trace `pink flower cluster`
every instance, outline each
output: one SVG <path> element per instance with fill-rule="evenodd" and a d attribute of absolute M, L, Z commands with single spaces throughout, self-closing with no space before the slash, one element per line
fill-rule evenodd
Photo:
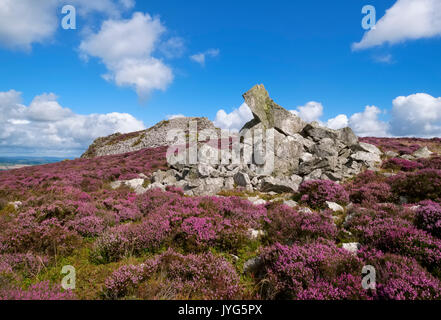
<path fill-rule="evenodd" d="M 349 199 L 348 193 L 346 191 L 342 186 L 332 181 L 328 180 L 309 180 L 301 184 L 299 188 L 298 193 L 302 202 L 307 204 L 313 208 L 322 208 L 326 207 L 326 201 L 336 202 L 343 205 L 348 203 Z"/>

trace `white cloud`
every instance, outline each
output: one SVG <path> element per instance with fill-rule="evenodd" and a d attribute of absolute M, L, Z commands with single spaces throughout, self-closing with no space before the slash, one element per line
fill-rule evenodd
<path fill-rule="evenodd" d="M 336 130 L 347 127 L 349 124 L 349 120 L 347 116 L 343 114 L 340 114 L 334 118 L 328 119 L 326 123 L 325 124 L 328 128 Z"/>
<path fill-rule="evenodd" d="M 22 104 L 21 93 L 12 90 L 5 92 L 0 92 L 0 137 L 0 151 L 5 152 L 15 152 L 19 151 L 23 153 L 46 154 L 65 156 L 79 156 L 95 138 L 108 135 L 117 132 L 126 133 L 145 129 L 143 122 L 126 113 L 115 113 L 82 115 L 76 114 L 69 109 L 63 107 L 57 102 L 55 94 L 45 94 L 35 97 L 28 107 Z"/>
<path fill-rule="evenodd" d="M 391 130 L 394 135 L 408 136 L 413 135 L 426 137 L 441 136 L 441 97 L 437 98 L 425 93 L 419 93 L 406 96 L 400 96 L 393 100 L 392 116 L 391 125 Z"/>
<path fill-rule="evenodd" d="M 214 125 L 222 129 L 230 130 L 234 131 L 238 131 L 249 121 L 253 119 L 253 115 L 246 103 L 243 103 L 238 109 L 234 109 L 231 113 L 227 113 L 222 109 L 217 112 L 216 117 L 214 121 Z"/>
<path fill-rule="evenodd" d="M 408 40 L 413 40 L 423 38 L 428 38 L 441 35 L 441 1 L 437 0 L 398 0 L 391 8 L 387 10 L 385 15 L 379 20 L 374 29 L 367 31 L 364 35 L 361 41 L 352 45 L 353 50 L 359 50 L 381 45 L 385 43 L 394 44 Z"/>
<path fill-rule="evenodd" d="M 374 136 L 381 137 L 388 136 L 388 124 L 378 119 L 378 115 L 382 113 L 380 109 L 375 106 L 366 106 L 363 112 L 353 114 L 349 119 L 349 125 L 354 131 L 357 135 L 362 136 Z"/>
<path fill-rule="evenodd" d="M 32 43 L 41 43 L 51 39 L 58 26 L 58 22 L 56 12 L 56 8 L 58 0 L 47 0 L 43 1 L 27 0 L 2 0 L 0 3 L 0 44 L 9 48 L 15 49 L 30 50 Z"/>
<path fill-rule="evenodd" d="M 310 122 L 319 120 L 323 113 L 323 107 L 321 103 L 313 101 L 309 101 L 306 105 L 302 106 L 300 106 L 295 110 L 291 110 L 292 113 L 298 116 L 305 121 Z"/>
<path fill-rule="evenodd" d="M 34 43 L 42 43 L 51 41 L 60 25 L 59 15 L 61 11 L 61 7 L 66 4 L 70 4 L 75 6 L 78 15 L 84 16 L 95 12 L 114 17 L 119 17 L 121 13 L 133 7 L 135 3 L 134 0 L 71 0 L 66 2 L 65 0 L 45 0 L 41 1 L 35 0 L 0 0 L 0 44 L 8 48 L 30 51 Z"/>
<path fill-rule="evenodd" d="M 119 86 L 126 86 L 133 87 L 141 98 L 146 98 L 153 89 L 165 90 L 173 79 L 173 74 L 171 69 L 160 60 L 152 56 L 152 54 L 159 42 L 161 36 L 166 30 L 158 18 L 153 18 L 148 14 L 136 12 L 131 19 L 123 20 L 110 19 L 103 23 L 99 32 L 91 34 L 82 41 L 80 45 L 80 51 L 82 56 L 86 58 L 90 56 L 99 58 L 105 65 L 109 72 L 102 76 L 109 81 L 113 81 Z"/>
<path fill-rule="evenodd" d="M 159 49 L 164 56 L 168 59 L 181 57 L 185 49 L 184 41 L 182 38 L 178 37 L 173 37 L 160 44 Z"/>
<path fill-rule="evenodd" d="M 190 59 L 198 63 L 203 66 L 205 65 L 206 59 L 208 57 L 215 57 L 219 55 L 220 51 L 219 49 L 210 49 L 204 52 L 195 54 L 190 56 Z"/>

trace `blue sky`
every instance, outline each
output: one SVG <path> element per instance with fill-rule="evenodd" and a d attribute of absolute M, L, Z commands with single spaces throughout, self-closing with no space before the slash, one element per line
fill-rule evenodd
<path fill-rule="evenodd" d="M 46 23 L 39 12 L 58 23 L 43 36 L 35 35 L 35 41 L 27 38 L 20 43 L 8 37 L 9 27 L 0 23 L 0 93 L 21 92 L 14 95 L 14 104 L 3 102 L 3 108 L 14 108 L 19 104 L 29 108 L 34 98 L 46 93 L 52 93 L 57 96 L 43 99 L 58 104 L 53 108 L 67 108 L 76 115 L 127 113 L 137 119 L 116 127 L 120 131 L 130 131 L 130 123 L 135 130 L 140 128 L 140 121 L 146 128 L 171 115 L 204 116 L 214 120 L 218 111 L 223 108 L 228 115 L 244 103 L 241 95 L 255 84 L 263 83 L 274 100 L 289 110 L 295 110 L 302 115 L 299 106 L 308 106 L 309 101 L 321 105 L 322 111 L 309 116 L 326 124 L 328 119 L 344 114 L 357 133 L 364 135 L 405 135 L 436 136 L 441 132 L 441 58 L 441 22 L 432 26 L 432 30 L 418 31 L 423 20 L 432 17 L 426 12 L 407 17 L 412 0 L 348 0 L 333 2 L 321 0 L 305 1 L 224 1 L 220 2 L 193 0 L 184 2 L 167 0 L 135 1 L 103 0 L 104 8 L 89 8 L 84 0 L 44 0 L 48 6 L 44 11 L 30 4 L 26 12 L 37 27 Z M 118 66 L 122 56 L 107 56 L 106 50 L 96 49 L 95 45 L 103 22 L 110 20 L 120 26 L 133 18 L 136 12 L 157 21 L 162 28 L 154 44 L 149 50 L 141 52 L 161 64 L 167 77 L 153 89 L 138 90 L 130 85 L 118 83 L 115 79 L 103 79 L 102 74 L 125 72 Z M 30 142 L 26 143 L 18 136 L 26 131 L 27 123 L 36 119 L 19 119 L 13 120 L 4 118 L 0 125 L 12 134 L 0 134 L 0 149 L 5 154 L 39 154 Z M 59 138 L 47 150 L 48 154 L 78 154 L 98 134 L 108 134 L 116 128 L 105 124 L 103 130 L 81 136 L 75 141 L 64 141 L 59 126 L 56 130 Z M 362 15 L 361 8 L 368 4 L 376 8 L 378 30 L 361 50 L 352 50 L 353 43 L 360 42 L 366 32 L 361 25 Z M 61 6 L 72 3 L 77 9 L 77 30 L 65 30 L 61 28 Z M 424 104 L 420 109 L 436 113 L 429 119 L 419 119 L 405 132 L 400 131 L 401 123 L 415 114 L 408 109 L 418 110 L 419 104 Z M 395 7 L 395 11 L 403 10 L 402 28 L 391 31 L 385 16 L 386 10 Z M 441 7 L 437 0 L 421 0 L 422 6 L 431 9 Z M 367 106 L 375 106 L 378 112 L 373 115 L 362 114 Z M 176 44 L 172 55 L 166 47 L 170 38 Z M 205 53 L 205 63 L 195 61 L 195 55 Z M 408 98 L 401 105 L 392 101 L 401 96 Z M 106 44 L 110 48 L 118 45 L 118 37 L 114 36 L 114 43 Z M 227 127 L 233 128 L 227 120 L 217 119 Z M 35 128 L 25 133 L 28 136 L 36 134 Z M 104 6 L 112 3 L 116 6 L 110 10 Z M 362 124 L 374 121 L 368 128 Z M 411 96 L 419 93 L 426 95 L 421 97 Z M 308 107 L 303 111 L 308 118 Z M 425 127 L 419 131 L 412 127 Z M 360 114 L 351 120 L 351 115 Z M 376 41 L 381 45 L 370 45 Z"/>

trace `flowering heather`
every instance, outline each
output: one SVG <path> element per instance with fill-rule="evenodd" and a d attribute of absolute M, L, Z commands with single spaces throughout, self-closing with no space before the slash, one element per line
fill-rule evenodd
<path fill-rule="evenodd" d="M 403 196 L 407 198 L 409 202 L 418 202 L 424 200 L 432 200 L 437 202 L 441 202 L 441 170 L 431 169 L 423 169 L 415 172 L 401 173 L 397 175 L 390 177 L 387 181 L 390 185 L 394 194 L 398 196 Z"/>
<path fill-rule="evenodd" d="M 328 180 L 311 180 L 302 183 L 299 188 L 298 193 L 301 198 L 300 200 L 304 203 L 308 204 L 311 208 L 322 208 L 326 207 L 326 201 L 335 202 L 344 205 L 348 203 L 349 199 L 348 194 L 342 186 L 332 181 Z"/>
<path fill-rule="evenodd" d="M 380 251 L 363 248 L 360 253 L 360 258 L 364 260 L 366 264 L 374 266 L 376 270 L 376 290 L 374 293 L 375 299 L 386 300 L 428 300 L 441 299 L 441 284 L 440 280 L 436 278 L 419 265 L 414 259 L 393 254 L 385 254 Z"/>
<path fill-rule="evenodd" d="M 273 299 L 347 299 L 368 299 L 367 292 L 361 288 L 361 270 L 363 265 L 360 259 L 344 250 L 336 247 L 333 243 L 320 241 L 302 245 L 285 246 L 277 243 L 270 247 L 264 248 L 260 256 L 263 265 L 261 284 L 264 298 Z"/>
<path fill-rule="evenodd" d="M 285 244 L 290 244 L 299 241 L 307 241 L 321 237 L 323 238 L 334 239 L 337 233 L 337 229 L 332 220 L 332 216 L 327 212 L 318 213 L 314 212 L 310 213 L 300 213 L 290 207 L 279 204 L 273 204 L 268 209 L 268 217 L 266 220 L 266 224 L 265 229 L 267 233 L 267 238 L 270 243 L 279 242 Z"/>
<path fill-rule="evenodd" d="M 372 171 L 367 171 L 360 174 L 351 181 L 345 185 L 345 188 L 349 194 L 350 201 L 354 203 L 372 204 L 377 203 L 389 202 L 393 200 L 394 196 L 391 191 L 391 187 L 385 181 L 386 179 L 382 176 Z"/>
<path fill-rule="evenodd" d="M 408 160 L 401 158 L 392 158 L 387 160 L 382 164 L 382 168 L 387 169 L 399 170 L 404 171 L 413 171 L 417 169 L 421 168 L 424 166 L 422 164 L 417 162 Z"/>
<path fill-rule="evenodd" d="M 44 281 L 30 286 L 26 289 L 19 288 L 7 289 L 0 289 L 0 300 L 73 300 L 75 297 L 74 293 L 70 291 L 64 291 L 60 285 L 51 285 L 48 281 Z"/>
<path fill-rule="evenodd" d="M 384 152 L 389 151 L 393 151 L 398 153 L 401 155 L 407 154 L 411 154 L 421 148 L 424 143 L 427 143 L 428 140 L 424 139 L 412 138 L 385 138 L 367 137 L 363 137 L 359 139 L 362 143 L 363 142 L 375 145 L 379 148 Z M 435 142 L 439 142 L 440 141 L 432 140 Z"/>
<path fill-rule="evenodd" d="M 419 203 L 419 207 L 416 212 L 415 226 L 430 233 L 434 236 L 441 239 L 441 205 L 430 200 L 426 200 Z"/>
<path fill-rule="evenodd" d="M 410 222 L 399 218 L 383 217 L 379 217 L 363 214 L 359 214 L 348 221 L 348 229 L 359 239 L 361 243 L 385 252 L 393 253 L 409 257 L 414 258 L 425 267 L 435 274 L 441 275 L 440 271 L 441 261 L 441 240 L 435 238 L 426 232 L 418 229 Z"/>
<path fill-rule="evenodd" d="M 144 299 L 229 299 L 238 298 L 240 293 L 239 278 L 234 269 L 226 260 L 211 253 L 182 255 L 169 248 L 169 250 L 136 266 L 131 265 L 122 267 L 113 273 L 105 282 L 106 292 L 109 297 L 116 298 L 132 296 Z"/>

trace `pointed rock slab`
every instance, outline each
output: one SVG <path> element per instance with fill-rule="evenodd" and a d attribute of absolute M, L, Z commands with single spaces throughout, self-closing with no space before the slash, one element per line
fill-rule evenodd
<path fill-rule="evenodd" d="M 250 122 L 255 123 L 257 118 L 263 124 L 265 128 L 269 129 L 274 128 L 282 132 L 287 135 L 293 135 L 302 131 L 306 123 L 298 117 L 277 104 L 270 98 L 268 93 L 263 85 L 257 85 L 243 95 L 246 103 L 251 110 L 255 118 Z M 247 128 L 251 126 L 250 123 L 243 128 Z"/>

